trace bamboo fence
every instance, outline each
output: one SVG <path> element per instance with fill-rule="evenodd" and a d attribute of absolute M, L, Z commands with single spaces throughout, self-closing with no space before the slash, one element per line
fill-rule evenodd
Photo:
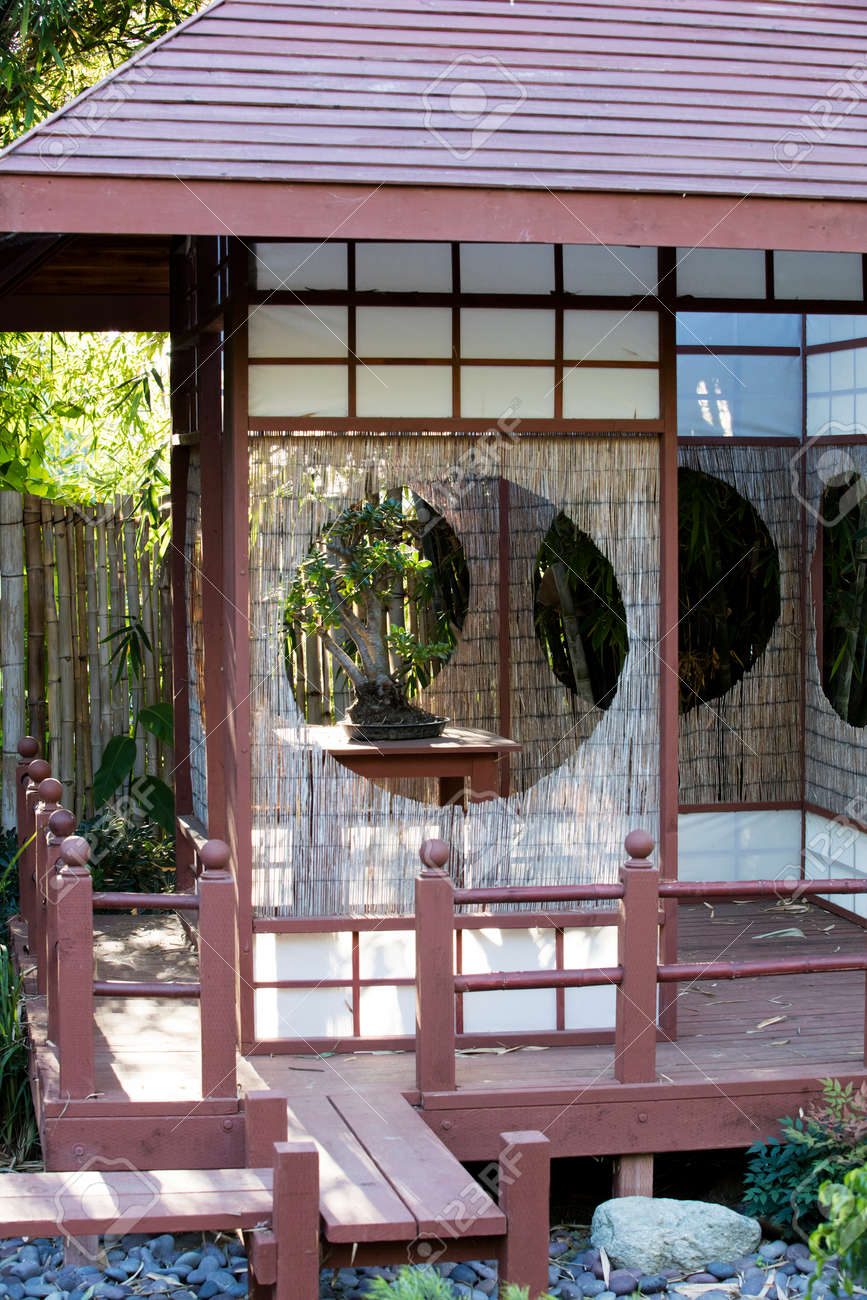
<path fill-rule="evenodd" d="M 251 546 L 250 551 L 253 736 L 254 902 L 260 915 L 383 914 L 410 910 L 419 841 L 438 834 L 455 846 L 461 880 L 469 886 L 609 880 L 616 876 L 624 833 L 634 825 L 656 831 L 658 815 L 657 629 L 658 617 L 657 446 L 654 440 L 617 437 L 498 439 L 482 472 L 467 473 L 477 441 L 464 435 L 394 435 L 388 438 L 314 434 L 289 437 L 257 434 L 250 439 Z M 344 507 L 383 483 L 409 486 L 447 520 L 463 546 L 470 577 L 469 607 L 456 650 L 418 701 L 462 725 L 496 731 L 499 724 L 499 478 L 510 484 L 509 641 L 513 735 L 523 744 L 509 796 L 461 808 L 440 808 L 415 786 L 377 783 L 355 775 L 310 744 L 286 665 L 283 608 L 295 571 L 314 537 Z M 533 564 L 552 517 L 561 509 L 592 538 L 614 567 L 625 610 L 630 649 L 609 709 L 576 706 L 575 697 L 553 675 L 536 640 L 533 624 Z"/>
<path fill-rule="evenodd" d="M 108 506 L 65 506 L 12 492 L 0 492 L 0 684 L 3 701 L 3 773 L 2 826 L 14 825 L 14 772 L 17 742 L 22 734 L 33 734 L 64 788 L 64 803 L 82 817 L 93 814 L 93 778 L 111 736 L 130 732 L 139 706 L 172 699 L 171 658 L 171 610 L 168 566 L 156 555 L 128 500 L 119 498 Z M 119 638 L 107 638 L 135 622 L 140 625 L 151 648 L 145 651 L 142 680 L 125 670 L 118 679 L 118 660 L 111 657 Z M 134 776 L 150 773 L 170 782 L 173 764 L 171 749 L 139 731 Z"/>

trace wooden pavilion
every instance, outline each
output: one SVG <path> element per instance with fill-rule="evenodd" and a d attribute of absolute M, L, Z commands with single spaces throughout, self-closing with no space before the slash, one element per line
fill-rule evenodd
<path fill-rule="evenodd" d="M 688 4 L 550 0 L 337 5 L 217 0 L 0 154 L 0 323 L 4 329 L 168 329 L 172 334 L 172 490 L 179 916 L 195 917 L 234 976 L 228 992 L 211 966 L 193 981 L 182 942 L 125 985 L 117 948 L 136 924 L 97 915 L 98 983 L 90 976 L 91 904 L 47 906 L 60 842 L 37 840 L 19 950 L 42 953 L 46 1021 L 33 1011 L 34 1078 L 49 1166 L 59 1170 L 120 1154 L 148 1169 L 243 1165 L 246 1094 L 266 1087 L 289 1094 L 292 1123 L 319 1142 L 323 1221 L 332 1241 L 402 1242 L 435 1229 L 404 1187 L 405 1224 L 383 1191 L 379 1235 L 333 1189 L 369 1179 L 383 1143 L 355 1102 L 377 1094 L 409 1148 L 424 1130 L 459 1160 L 495 1158 L 503 1131 L 542 1130 L 558 1155 L 619 1155 L 618 1189 L 649 1190 L 654 1151 L 747 1145 L 833 1075 L 864 1079 L 865 728 L 830 700 L 823 646 L 829 548 L 838 522 L 862 505 L 867 474 L 867 182 L 864 111 L 864 7 L 727 0 L 711 12 Z M 399 750 L 351 753 L 333 742 L 340 686 L 312 645 L 288 649 L 284 598 L 305 550 L 340 509 L 382 485 L 407 489 L 458 539 L 470 586 L 454 651 L 423 697 L 465 729 L 428 782 L 407 776 Z M 767 628 L 736 681 L 685 708 L 678 650 L 678 492 L 685 473 L 710 478 L 760 521 L 775 575 L 763 598 Z M 589 539 L 610 570 L 625 646 L 612 689 L 587 701 L 554 672 L 538 636 L 538 554 L 558 518 Z M 217 899 L 223 856 L 202 846 L 209 835 L 228 844 L 237 920 L 228 930 Z M 48 822 L 52 795 L 21 767 L 33 791 L 21 814 Z M 471 746 L 489 775 L 466 802 L 459 793 Z M 434 836 L 427 868 L 416 883 L 418 844 Z M 75 925 L 85 947 L 52 946 Z M 58 1051 L 63 1009 L 77 1031 Z M 73 846 L 64 872 L 88 876 Z"/>

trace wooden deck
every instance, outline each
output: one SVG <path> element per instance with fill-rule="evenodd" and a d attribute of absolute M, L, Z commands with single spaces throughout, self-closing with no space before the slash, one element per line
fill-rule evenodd
<path fill-rule="evenodd" d="M 816 1095 L 818 1076 L 864 1077 L 864 975 L 853 972 L 697 983 L 679 987 L 679 1040 L 658 1043 L 656 1083 L 632 1085 L 614 1081 L 611 1046 L 528 1048 L 463 1052 L 457 1056 L 457 1091 L 417 1096 L 413 1053 L 362 1053 L 327 1056 L 249 1056 L 240 1062 L 241 1091 L 269 1088 L 284 1092 L 300 1112 L 362 1096 L 375 1108 L 377 1095 L 401 1093 L 422 1104 L 422 1117 L 459 1159 L 490 1159 L 504 1129 L 540 1128 L 556 1140 L 558 1155 L 580 1155 L 744 1145 L 773 1130 L 773 1120 Z M 199 1007 L 196 1002 L 154 998 L 96 999 L 95 1090 L 91 1099 L 69 1102 L 58 1095 L 53 1047 L 45 1041 L 43 1001 L 32 993 L 28 1001 L 39 1080 L 38 1095 L 49 1165 L 64 1168 L 84 1132 L 91 1154 L 99 1122 L 98 1149 L 139 1159 L 145 1142 L 151 1167 L 171 1167 L 181 1147 L 208 1168 L 243 1163 L 243 1116 L 231 1100 L 200 1101 Z M 680 904 L 680 957 L 683 962 L 862 953 L 866 934 L 859 926 L 816 905 L 785 907 L 758 900 L 747 903 Z M 195 976 L 195 954 L 176 916 L 105 915 L 96 917 L 97 980 L 185 981 Z"/>

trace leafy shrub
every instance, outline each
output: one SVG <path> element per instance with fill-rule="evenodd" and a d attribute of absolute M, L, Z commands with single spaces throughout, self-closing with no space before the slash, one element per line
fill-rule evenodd
<path fill-rule="evenodd" d="M 368 1285 L 366 1294 L 376 1300 L 454 1300 L 454 1292 L 450 1283 L 432 1268 L 425 1266 L 412 1268 L 407 1266 L 400 1269 L 397 1279 L 393 1284 L 380 1277 L 374 1278 Z"/>
<path fill-rule="evenodd" d="M 28 1061 L 21 981 L 15 973 L 10 954 L 5 946 L 0 945 L 0 1158 L 6 1165 L 18 1165 L 38 1154 L 38 1134 L 28 1080 Z"/>
<path fill-rule="evenodd" d="M 856 1285 L 863 1288 L 867 1282 L 867 1167 L 851 1170 L 845 1175 L 842 1183 L 824 1182 L 819 1189 L 819 1204 L 828 1216 L 827 1221 L 816 1228 L 810 1238 L 810 1247 L 817 1264 L 816 1273 L 810 1284 L 810 1293 L 824 1266 L 832 1256 L 837 1256 L 840 1281 L 850 1295 Z"/>
<path fill-rule="evenodd" d="M 18 872 L 17 868 L 18 854 L 17 832 L 13 829 L 0 830 L 0 924 L 8 917 L 15 914 L 18 909 Z"/>
<path fill-rule="evenodd" d="M 93 818 L 80 824 L 77 833 L 86 837 L 91 847 L 90 867 L 95 891 L 160 893 L 174 890 L 175 859 L 173 841 L 165 837 L 160 827 L 154 822 L 132 823 L 117 815 L 109 815 L 105 810 Z"/>
<path fill-rule="evenodd" d="M 851 1082 L 843 1087 L 839 1080 L 827 1079 L 823 1081 L 823 1099 L 795 1117 L 785 1117 L 779 1121 L 783 1136 L 749 1147 L 745 1185 L 744 1208 L 747 1213 L 772 1221 L 781 1229 L 812 1230 L 820 1221 L 819 1190 L 822 1182 L 840 1182 L 846 1173 L 867 1163 L 867 1083 L 856 1090 Z"/>

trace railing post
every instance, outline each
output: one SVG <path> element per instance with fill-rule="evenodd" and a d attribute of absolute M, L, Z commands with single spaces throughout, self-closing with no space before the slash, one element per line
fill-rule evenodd
<path fill-rule="evenodd" d="M 43 996 L 47 990 L 47 946 L 46 923 L 48 852 L 48 825 L 50 817 L 57 809 L 58 801 L 62 794 L 62 784 L 49 776 L 39 784 L 38 791 L 39 801 L 35 808 L 34 872 L 35 884 L 35 899 L 32 926 L 28 936 L 30 952 L 37 965 L 37 992 Z"/>
<path fill-rule="evenodd" d="M 237 1035 L 236 981 L 237 975 L 237 931 L 235 882 L 229 869 L 230 849 L 222 840 L 208 840 L 201 850 L 200 857 L 204 868 L 200 881 L 199 948 L 202 1096 L 234 1097 L 237 1093 L 236 1057 Z"/>
<path fill-rule="evenodd" d="M 433 839 L 422 843 L 420 854 L 425 869 L 415 880 L 416 941 L 416 1070 L 417 1086 L 420 1092 L 455 1091 L 454 888 L 444 869 L 449 859 L 449 847 L 443 840 Z"/>
<path fill-rule="evenodd" d="M 35 867 L 35 844 L 32 838 L 35 830 L 35 813 L 36 805 L 39 800 L 38 787 L 41 782 L 50 776 L 50 766 L 45 760 L 36 758 L 29 762 L 27 770 L 28 776 L 24 783 L 23 841 L 26 845 L 18 860 L 19 893 L 20 913 L 28 928 L 28 947 L 30 945 L 36 902 Z"/>
<path fill-rule="evenodd" d="M 547 1293 L 549 1288 L 550 1162 L 550 1140 L 540 1132 L 531 1130 L 501 1133 L 498 1172 L 498 1198 L 500 1207 L 507 1219 L 506 1236 L 500 1247 L 499 1272 L 501 1282 L 529 1289 L 530 1300 Z"/>
<path fill-rule="evenodd" d="M 320 1252 L 319 1247 L 319 1151 L 313 1140 L 299 1140 L 275 1143 L 273 1149 L 273 1198 L 272 1231 L 277 1243 L 276 1281 L 273 1293 L 275 1300 L 317 1300 L 319 1293 Z"/>
<path fill-rule="evenodd" d="M 25 796 L 29 772 L 29 764 L 38 756 L 39 748 L 37 740 L 29 735 L 20 739 L 17 745 L 18 753 L 20 757 L 16 767 L 16 823 L 18 844 L 19 848 L 25 841 L 27 837 L 25 831 Z"/>
<path fill-rule="evenodd" d="M 265 1169 L 273 1166 L 275 1144 L 287 1142 L 288 1130 L 287 1097 L 281 1093 L 268 1090 L 247 1092 L 244 1099 L 245 1147 L 245 1163 L 248 1168 Z M 250 1300 L 272 1300 L 274 1286 L 277 1279 L 278 1242 L 273 1228 L 258 1227 L 243 1234 L 250 1267 L 250 1275 L 248 1293 Z"/>
<path fill-rule="evenodd" d="M 70 836 L 63 840 L 61 847 L 62 866 L 57 874 L 57 986 L 58 1004 L 55 1041 L 58 1053 L 61 1096 L 78 1099 L 85 1098 L 94 1092 L 94 1026 L 92 881 L 88 865 L 90 850 L 86 840 L 78 836 Z"/>
<path fill-rule="evenodd" d="M 59 808 L 49 816 L 46 843 L 46 911 L 45 922 L 46 964 L 47 1034 L 49 1042 L 57 1046 L 57 1029 L 59 1000 L 58 943 L 58 902 L 63 884 L 59 872 L 61 865 L 61 846 L 64 839 L 73 834 L 76 824 L 75 816 L 70 810 Z"/>
<path fill-rule="evenodd" d="M 648 860 L 654 846 L 653 838 L 647 832 L 636 830 L 627 835 L 625 845 L 629 857 L 621 870 L 624 895 L 619 908 L 618 934 L 619 962 L 624 975 L 616 993 L 615 1076 L 622 1083 L 653 1082 L 656 1076 L 658 924 L 659 873 Z"/>

